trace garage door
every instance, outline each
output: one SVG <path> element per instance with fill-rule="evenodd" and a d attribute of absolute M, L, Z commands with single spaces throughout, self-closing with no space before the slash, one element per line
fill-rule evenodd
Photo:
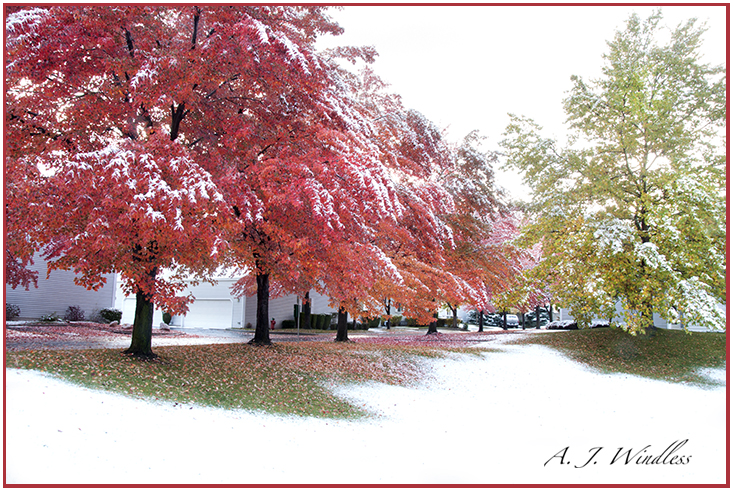
<path fill-rule="evenodd" d="M 186 328 L 232 328 L 233 304 L 232 299 L 197 299 L 189 306 L 189 312 L 185 315 L 183 325 Z"/>

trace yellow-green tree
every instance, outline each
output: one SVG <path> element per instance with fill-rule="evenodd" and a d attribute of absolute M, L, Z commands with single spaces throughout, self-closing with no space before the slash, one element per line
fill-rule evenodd
<path fill-rule="evenodd" d="M 566 147 L 541 136 L 541 128 L 530 119 L 512 116 L 503 141 L 508 166 L 523 171 L 526 183 L 534 189 L 532 225 L 524 231 L 531 241 L 542 240 L 544 257 L 537 271 L 555 275 L 553 297 L 585 318 L 610 312 L 618 301 L 625 310 L 627 328 L 634 333 L 651 329 L 654 311 L 669 321 L 725 328 L 724 313 L 716 306 L 725 300 L 725 158 L 724 135 L 726 106 L 725 69 L 701 63 L 698 51 L 704 31 L 693 19 L 667 32 L 662 25 L 659 11 L 643 21 L 634 14 L 608 44 L 601 78 L 587 82 L 574 75 L 572 88 L 564 104 L 572 134 Z"/>

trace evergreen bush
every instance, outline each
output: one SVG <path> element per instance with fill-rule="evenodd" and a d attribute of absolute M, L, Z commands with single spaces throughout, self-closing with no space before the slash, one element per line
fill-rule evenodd
<path fill-rule="evenodd" d="M 21 311 L 19 306 L 12 304 L 7 304 L 6 302 L 6 321 L 9 320 L 13 320 L 19 317 Z"/>
<path fill-rule="evenodd" d="M 121 322 L 122 313 L 120 310 L 112 308 L 107 308 L 99 311 L 99 315 L 108 323 L 115 321 Z"/>

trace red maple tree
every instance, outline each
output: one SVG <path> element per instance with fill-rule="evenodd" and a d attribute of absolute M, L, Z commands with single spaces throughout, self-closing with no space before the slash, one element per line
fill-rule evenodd
<path fill-rule="evenodd" d="M 335 60 L 318 54 L 312 45 L 318 34 L 341 32 L 320 7 L 203 7 L 127 6 L 118 8 L 57 6 L 46 9 L 29 8 L 12 13 L 7 22 L 10 135 L 17 136 L 17 183 L 45 168 L 37 189 L 54 188 L 52 197 L 28 201 L 53 207 L 53 213 L 35 216 L 33 246 L 42 245 L 52 267 L 76 269 L 81 284 L 97 288 L 101 273 L 118 270 L 141 302 L 184 310 L 184 303 L 176 294 L 181 275 L 162 276 L 163 270 L 180 268 L 204 277 L 226 257 L 227 263 L 255 273 L 258 290 L 258 318 L 254 343 L 269 343 L 267 306 L 270 277 L 274 276 L 283 288 L 293 290 L 315 277 L 318 263 L 312 251 L 327 250 L 335 238 L 347 243 L 369 222 L 389 214 L 394 205 L 390 182 L 367 136 L 369 122 L 356 110 L 340 86 Z M 137 329 L 139 325 L 149 334 L 150 315 L 139 319 L 137 310 L 131 352 L 150 354 L 149 338 Z M 202 193 L 183 206 L 182 197 L 195 180 Z M 371 49 L 346 49 L 340 56 L 371 58 Z M 8 229 L 19 230 L 22 222 L 11 219 Z M 19 246 L 11 252 L 28 256 Z"/>
<path fill-rule="evenodd" d="M 313 47 L 317 36 L 342 32 L 321 7 L 236 6 L 179 7 L 133 5 L 114 8 L 101 6 L 23 7 L 6 18 L 7 47 L 6 137 L 13 141 L 6 154 L 6 177 L 10 189 L 6 267 L 20 286 L 30 281 L 28 263 L 33 251 L 42 247 L 51 268 L 74 268 L 82 286 L 98 288 L 105 273 L 121 272 L 126 290 L 138 298 L 130 353 L 149 355 L 153 305 L 183 313 L 189 300 L 178 295 L 185 275 L 206 279 L 222 263 L 254 276 L 258 307 L 254 344 L 270 344 L 267 307 L 272 283 L 276 294 L 314 290 L 329 294 L 345 320 L 347 311 L 365 316 L 378 314 L 386 297 L 406 306 L 406 314 L 428 323 L 441 302 L 461 303 L 475 298 L 487 276 L 502 277 L 497 254 L 484 247 L 480 238 L 489 231 L 487 219 L 497 205 L 489 157 L 476 151 L 476 134 L 457 147 L 447 144 L 442 131 L 416 111 L 407 110 L 371 71 L 355 75 L 337 65 L 339 59 L 372 61 L 374 49 L 341 47 L 321 54 Z"/>
<path fill-rule="evenodd" d="M 291 94 L 313 94 L 318 62 L 297 46 L 312 43 L 318 33 L 340 31 L 317 7 L 172 7 L 135 5 L 113 8 L 103 6 L 28 8 L 11 13 L 6 22 L 8 59 L 6 112 L 10 136 L 16 138 L 14 183 L 22 182 L 40 167 L 47 171 L 37 186 L 55 190 L 35 204 L 46 203 L 49 213 L 34 214 L 33 245 L 43 245 L 52 267 L 74 267 L 82 284 L 94 288 L 103 272 L 119 271 L 138 300 L 131 353 L 150 354 L 150 316 L 151 302 L 180 309 L 184 308 L 176 294 L 179 267 L 205 276 L 223 258 L 217 252 L 233 252 L 233 258 L 243 263 L 262 254 L 256 249 L 245 250 L 230 245 L 239 221 L 251 225 L 267 220 L 265 202 L 281 184 L 279 164 L 304 151 L 293 144 L 292 134 L 306 128 L 299 141 L 307 141 L 317 131 L 298 119 L 300 109 Z M 262 163 L 265 153 L 278 151 L 278 145 L 287 148 L 277 161 Z M 265 228 L 254 233 L 256 241 L 279 230 Z M 23 223 L 10 220 L 8 230 L 19 231 Z M 251 187 L 238 178 L 242 173 L 256 181 Z M 163 270 L 174 268 L 173 276 L 161 277 Z M 15 248 L 16 256 L 27 257 L 27 251 Z M 325 108 L 318 115 L 329 118 Z"/>

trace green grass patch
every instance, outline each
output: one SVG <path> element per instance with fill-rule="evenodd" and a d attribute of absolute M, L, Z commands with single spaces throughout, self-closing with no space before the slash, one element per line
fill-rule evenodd
<path fill-rule="evenodd" d="M 336 397 L 328 389 L 330 383 L 356 383 L 376 381 L 391 384 L 412 385 L 423 377 L 421 357 L 438 357 L 449 351 L 472 353 L 471 349 L 435 349 L 423 347 L 313 342 L 284 343 L 263 347 L 256 347 L 245 344 L 227 344 L 156 347 L 157 359 L 143 360 L 121 354 L 118 349 L 6 352 L 6 367 L 44 371 L 87 387 L 112 391 L 131 396 L 232 409 L 261 410 L 276 414 L 338 418 L 358 418 L 368 416 L 367 412 L 351 403 Z"/>
<path fill-rule="evenodd" d="M 673 382 L 681 382 L 707 386 L 721 384 L 712 381 L 699 373 L 700 368 L 726 368 L 726 334 L 720 333 L 682 332 L 684 331 L 658 329 L 653 336 L 632 335 L 618 328 L 599 328 L 597 329 L 542 333 L 509 342 L 515 344 L 533 344 L 544 345 L 558 350 L 575 360 L 604 373 L 623 373 Z"/>

